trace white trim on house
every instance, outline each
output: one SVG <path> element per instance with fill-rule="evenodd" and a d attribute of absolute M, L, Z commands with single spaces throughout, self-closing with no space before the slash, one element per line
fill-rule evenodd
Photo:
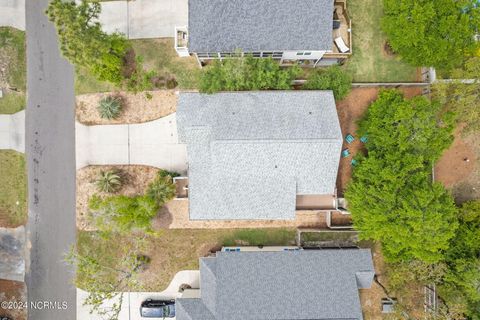
<path fill-rule="evenodd" d="M 249 54 L 256 58 L 265 58 L 270 57 L 274 59 L 274 60 L 278 60 L 281 65 L 288 65 L 292 62 L 296 62 L 300 61 L 308 65 L 316 66 L 317 64 L 322 58 L 327 51 L 304 50 L 296 51 L 276 51 L 272 50 L 272 51 L 239 52 L 210 52 L 194 53 L 195 56 L 200 64 L 207 61 L 219 59 L 219 60 L 242 57 Z"/>

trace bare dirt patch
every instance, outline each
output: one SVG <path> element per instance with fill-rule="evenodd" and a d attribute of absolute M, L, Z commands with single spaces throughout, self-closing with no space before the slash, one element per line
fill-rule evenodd
<path fill-rule="evenodd" d="M 386 40 L 383 45 L 382 52 L 385 57 L 390 57 L 392 58 L 396 56 L 395 53 L 390 45 Z"/>
<path fill-rule="evenodd" d="M 144 193 L 149 183 L 153 181 L 159 169 L 153 167 L 136 165 L 125 166 L 90 166 L 77 170 L 76 177 L 76 223 L 78 229 L 87 231 L 96 229 L 89 223 L 89 214 L 88 203 L 90 198 L 96 194 L 102 197 L 112 195 L 120 195 L 132 196 L 139 195 Z M 109 170 L 119 170 L 123 180 L 122 188 L 116 193 L 110 194 L 98 191 L 95 182 L 98 178 L 101 171 L 106 171 Z"/>
<path fill-rule="evenodd" d="M 455 139 L 449 149 L 445 151 L 435 166 L 435 176 L 437 180 L 442 182 L 447 187 L 451 187 L 460 182 L 468 178 L 468 177 L 474 170 L 476 166 L 477 158 L 472 146 L 468 145 L 461 136 L 461 129 L 458 129 L 455 134 Z"/>
<path fill-rule="evenodd" d="M 21 282 L 4 280 L 0 279 L 0 301 L 5 301 L 15 303 L 24 303 L 27 301 L 26 294 L 26 288 L 25 283 Z M 0 316 L 9 317 L 16 320 L 27 320 L 27 308 L 13 308 L 5 309 L 0 307 Z"/>
<path fill-rule="evenodd" d="M 80 95 L 76 97 L 76 117 L 79 122 L 88 125 L 113 124 L 141 123 L 154 120 L 168 115 L 176 111 L 177 96 L 174 90 L 160 90 L 156 91 L 148 91 L 135 94 L 121 91 L 117 92 L 97 93 Z M 122 112 L 118 118 L 110 120 L 101 118 L 97 109 L 100 101 L 109 95 L 118 96 L 122 101 Z"/>
<path fill-rule="evenodd" d="M 301 210 L 296 211 L 296 218 L 293 220 L 190 220 L 189 215 L 189 210 L 188 200 L 172 200 L 166 204 L 164 208 L 160 210 L 159 214 L 154 218 L 153 225 L 155 229 L 221 229 L 252 228 L 279 228 L 283 227 L 287 228 L 291 227 L 314 228 L 327 228 L 326 219 L 326 215 L 325 211 Z"/>
<path fill-rule="evenodd" d="M 355 136 L 356 140 L 348 145 L 345 140 L 341 150 L 348 148 L 351 155 L 340 160 L 339 171 L 337 178 L 337 187 L 338 193 L 341 197 L 347 185 L 351 178 L 352 168 L 351 162 L 353 156 L 364 148 L 364 146 L 359 140 L 360 137 L 356 136 L 356 132 L 358 128 L 357 122 L 362 118 L 368 107 L 372 103 L 377 99 L 379 91 L 383 88 L 377 87 L 368 87 L 366 88 L 353 88 L 349 95 L 344 100 L 337 102 L 337 112 L 339 117 L 342 133 L 344 137 L 349 133 Z M 404 93 L 405 97 L 409 98 L 422 94 L 422 88 L 418 87 L 402 87 L 398 89 Z"/>
<path fill-rule="evenodd" d="M 450 148 L 444 152 L 442 156 L 437 162 L 435 166 L 435 179 L 441 182 L 451 190 L 457 203 L 460 204 L 464 202 L 480 198 L 480 160 L 478 156 L 480 153 L 480 144 L 477 132 L 466 136 L 461 135 L 463 126 L 460 126 L 455 133 L 455 139 Z"/>

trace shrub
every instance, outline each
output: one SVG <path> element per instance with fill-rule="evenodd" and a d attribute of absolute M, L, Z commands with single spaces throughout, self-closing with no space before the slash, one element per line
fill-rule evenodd
<path fill-rule="evenodd" d="M 98 111 L 101 117 L 102 118 L 111 120 L 117 118 L 120 114 L 122 109 L 121 100 L 117 97 L 111 96 L 110 96 L 103 98 L 100 102 L 98 107 Z"/>
<path fill-rule="evenodd" d="M 308 77 L 307 81 L 303 87 L 304 89 L 315 90 L 332 90 L 336 100 L 340 100 L 346 97 L 350 91 L 351 87 L 352 77 L 341 68 L 338 66 L 331 66 L 333 67 L 315 69 Z"/>
<path fill-rule="evenodd" d="M 133 68 L 125 81 L 125 85 L 128 91 L 131 91 L 135 93 L 143 91 L 153 90 L 155 86 L 153 81 L 156 76 L 157 78 L 157 73 L 154 71 L 145 71 L 143 67 L 143 56 L 135 56 L 135 62 Z"/>
<path fill-rule="evenodd" d="M 292 81 L 300 74 L 301 70 L 298 66 L 282 69 L 276 61 L 271 58 L 261 59 L 248 56 L 243 58 L 233 59 L 228 59 L 221 61 L 214 61 L 211 66 L 206 67 L 200 78 L 200 92 L 213 93 L 220 91 L 235 91 L 258 90 L 270 90 L 272 89 L 285 90 L 292 88 Z"/>
<path fill-rule="evenodd" d="M 118 171 L 108 170 L 110 171 L 101 171 L 99 177 L 96 181 L 96 185 L 99 191 L 102 192 L 112 193 L 116 192 L 121 188 L 122 184 L 122 180 L 121 176 Z"/>
<path fill-rule="evenodd" d="M 148 231 L 151 229 L 151 221 L 157 212 L 159 207 L 153 198 L 146 196 L 137 196 L 131 197 L 121 195 L 117 196 L 113 196 L 102 199 L 97 196 L 92 197 L 89 202 L 89 208 L 93 210 L 92 219 L 96 227 L 101 231 L 106 233 L 113 232 L 125 233 L 137 229 Z"/>
<path fill-rule="evenodd" d="M 160 170 L 157 175 L 155 179 L 149 186 L 146 193 L 151 199 L 155 201 L 158 206 L 163 206 L 167 202 L 174 198 L 176 193 L 176 188 L 172 178 L 171 173 L 165 170 Z"/>

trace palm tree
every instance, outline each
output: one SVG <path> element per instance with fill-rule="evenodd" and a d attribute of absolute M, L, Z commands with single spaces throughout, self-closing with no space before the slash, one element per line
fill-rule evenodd
<path fill-rule="evenodd" d="M 155 200 L 159 206 L 163 206 L 167 202 L 174 198 L 176 193 L 176 189 L 175 185 L 172 180 L 172 177 L 168 175 L 162 177 L 160 173 L 153 182 L 149 186 L 147 191 L 147 195 L 151 198 Z"/>
<path fill-rule="evenodd" d="M 106 171 L 101 171 L 99 177 L 96 181 L 96 183 L 98 190 L 102 192 L 113 193 L 117 191 L 121 188 L 122 184 L 122 179 L 118 171 L 110 170 Z"/>

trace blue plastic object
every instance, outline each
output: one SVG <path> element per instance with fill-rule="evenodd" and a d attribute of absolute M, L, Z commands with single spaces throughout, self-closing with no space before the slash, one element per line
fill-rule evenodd
<path fill-rule="evenodd" d="M 358 165 L 358 160 L 354 159 L 351 160 L 351 165 L 354 166 Z"/>
<path fill-rule="evenodd" d="M 355 139 L 355 137 L 353 135 L 349 134 L 347 134 L 345 138 L 345 139 L 348 144 L 352 143 Z"/>
<path fill-rule="evenodd" d="M 368 140 L 367 136 L 362 136 L 360 139 L 360 140 L 362 143 L 366 143 Z"/>
<path fill-rule="evenodd" d="M 349 156 L 350 154 L 348 147 L 347 149 L 342 150 L 341 156 L 344 158 Z"/>

